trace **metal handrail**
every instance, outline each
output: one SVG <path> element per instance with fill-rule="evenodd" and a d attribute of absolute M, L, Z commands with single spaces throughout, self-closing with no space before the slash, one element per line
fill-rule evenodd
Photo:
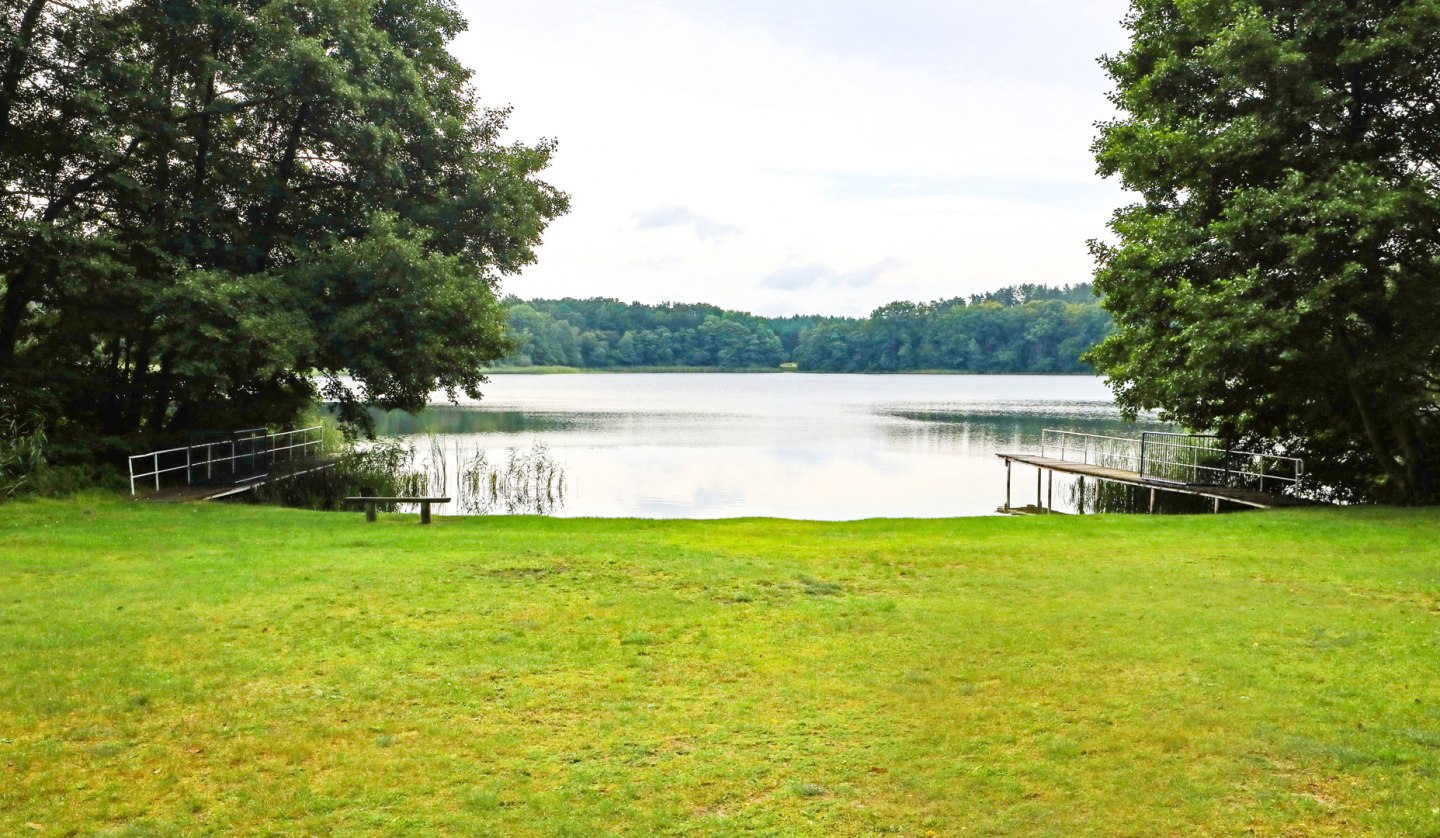
<path fill-rule="evenodd" d="M 1222 485 L 1241 480 L 1256 480 L 1263 492 L 1267 481 L 1296 487 L 1304 480 L 1305 464 L 1303 458 L 1194 444 L 1198 440 L 1217 440 L 1217 437 L 1166 432 L 1142 432 L 1140 439 L 1044 428 L 1041 439 L 1041 457 L 1058 450 L 1059 460 L 1070 461 L 1071 452 L 1079 455 L 1081 464 L 1111 466 L 1117 460 L 1133 464 L 1135 473 L 1154 479 L 1198 483 L 1202 476 L 1220 475 Z M 1220 458 L 1223 465 L 1210 465 L 1199 461 L 1201 454 Z M 1190 481 L 1174 480 L 1177 471 L 1183 475 L 1187 470 L 1194 478 Z M 1269 468 L 1271 464 L 1287 464 L 1288 468 L 1279 471 Z M 1238 468 L 1231 468 L 1236 459 L 1251 461 Z M 1180 459 L 1184 452 L 1192 452 L 1188 459 Z M 1101 463 L 1102 457 L 1112 462 Z"/>
<path fill-rule="evenodd" d="M 137 495 L 137 480 L 154 477 L 155 490 L 161 489 L 161 475 L 182 471 L 186 471 L 186 485 L 193 485 L 193 470 L 197 467 L 195 453 L 203 450 L 205 456 L 198 462 L 206 466 L 207 478 L 213 475 L 213 466 L 218 463 L 233 463 L 248 459 L 253 462 L 257 455 L 255 449 L 237 454 L 236 447 L 237 439 L 158 450 L 138 455 L 131 455 L 128 459 L 132 497 Z M 304 438 L 301 442 L 278 446 L 267 446 L 264 453 L 270 455 L 280 451 L 290 451 L 314 447 L 323 455 L 323 426 L 311 426 L 306 428 L 275 432 L 260 436 L 245 438 L 247 442 L 279 440 L 285 438 L 286 443 L 295 435 L 315 433 L 314 439 Z M 160 467 L 160 456 L 185 452 L 186 463 L 164 468 Z M 147 458 L 151 460 L 151 471 L 136 473 L 136 462 Z M 214 456 L 213 448 L 230 448 L 230 456 Z M 287 459 L 293 459 L 293 455 L 287 455 Z"/>
<path fill-rule="evenodd" d="M 1188 435 L 1169 432 L 1143 432 L 1141 436 L 1142 464 L 1139 472 L 1152 477 L 1156 466 L 1178 467 L 1191 470 L 1197 483 L 1203 472 L 1221 476 L 1221 485 L 1232 483 L 1231 476 L 1257 480 L 1260 491 L 1264 491 L 1266 481 L 1297 486 L 1304 480 L 1305 462 L 1300 458 L 1283 455 L 1192 444 L 1193 439 L 1219 439 L 1212 436 Z M 1223 466 L 1209 465 L 1193 460 L 1188 462 L 1176 458 L 1176 451 L 1198 452 L 1222 458 Z M 1249 460 L 1253 464 L 1258 460 L 1258 469 L 1246 467 L 1234 469 L 1230 466 L 1236 459 Z M 1289 474 L 1267 468 L 1267 464 L 1288 464 Z M 1157 459 L 1153 453 L 1157 447 L 1163 452 L 1170 454 L 1170 459 Z M 1157 443 L 1152 443 L 1152 437 L 1165 438 Z"/>
<path fill-rule="evenodd" d="M 1069 462 L 1069 455 L 1072 450 L 1079 454 L 1081 464 L 1106 465 L 1097 461 L 1102 455 L 1111 459 L 1119 459 L 1136 464 L 1140 457 L 1132 451 L 1138 440 L 1131 438 L 1109 436 L 1045 428 L 1042 432 L 1041 449 L 1041 456 L 1046 456 L 1047 449 L 1059 449 L 1059 459 Z M 1095 442 L 1120 443 L 1133 449 L 1130 453 L 1111 449 L 1102 451 L 1102 447 Z M 1079 445 L 1073 446 L 1069 443 L 1072 439 L 1080 441 Z M 1092 452 L 1095 456 L 1096 462 L 1091 461 Z M 1057 437 L 1059 441 L 1052 441 L 1051 436 Z"/>

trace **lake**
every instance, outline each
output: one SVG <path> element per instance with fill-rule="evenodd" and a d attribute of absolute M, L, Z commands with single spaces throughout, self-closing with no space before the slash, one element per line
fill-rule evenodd
<path fill-rule="evenodd" d="M 945 517 L 995 514 L 1004 501 L 1006 469 L 995 453 L 1037 451 L 1042 429 L 1057 428 L 1123 436 L 1164 427 L 1151 420 L 1139 426 L 1122 422 L 1104 383 L 1099 378 L 1067 376 L 856 375 L 679 373 L 649 374 L 495 375 L 479 403 L 432 407 L 416 417 L 397 412 L 379 418 L 379 433 L 412 441 L 423 451 L 443 450 L 452 482 L 462 459 L 482 450 L 492 464 L 542 445 L 564 474 L 564 494 L 551 513 L 562 516 L 672 518 L 773 517 L 838 520 L 878 517 Z M 1016 466 L 1015 504 L 1034 502 L 1034 471 Z M 1056 509 L 1071 509 L 1069 483 L 1056 475 Z"/>

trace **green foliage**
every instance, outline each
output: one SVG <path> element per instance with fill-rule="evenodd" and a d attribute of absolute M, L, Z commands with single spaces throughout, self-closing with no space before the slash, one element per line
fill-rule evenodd
<path fill-rule="evenodd" d="M 276 468 L 272 479 L 252 489 L 253 498 L 258 502 L 312 510 L 345 510 L 344 498 L 366 494 L 389 497 L 423 494 L 423 478 L 414 468 L 415 451 L 413 447 L 397 440 L 380 440 L 362 447 L 351 447 L 343 451 L 334 465 L 327 468 L 315 468 L 314 463 L 303 466 L 301 471 L 287 473 L 283 467 Z M 378 505 L 383 509 L 392 510 L 394 505 Z"/>
<path fill-rule="evenodd" d="M 805 315 L 769 319 L 707 305 L 622 303 L 615 299 L 509 300 L 509 328 L 518 348 L 505 362 L 514 366 L 608 367 L 771 368 L 793 361 L 801 371 L 886 372 L 941 370 L 987 373 L 1074 373 L 1090 371 L 1079 356 L 1108 334 L 1111 322 L 1088 284 L 1057 288 L 1033 285 L 1012 286 L 992 293 L 925 304 L 891 303 L 864 319 Z"/>
<path fill-rule="evenodd" d="M 505 363 L 517 366 L 776 368 L 785 358 L 785 350 L 777 333 L 766 319 L 705 304 L 627 304 L 609 298 L 569 299 L 556 300 L 509 301 L 509 326 L 517 344 L 517 350 Z"/>
<path fill-rule="evenodd" d="M 800 370 L 838 372 L 898 372 L 922 370 L 955 370 L 976 373 L 1045 373 L 1060 374 L 1090 372 L 1089 366 L 1080 360 L 1080 355 L 1105 337 L 1111 328 L 1110 317 L 1095 303 L 1076 303 L 1050 299 L 1006 305 L 980 298 L 969 304 L 958 299 L 929 304 L 893 303 L 876 310 L 868 319 L 835 321 L 816 326 L 803 334 L 794 356 Z"/>
<path fill-rule="evenodd" d="M 14 416 L 0 419 L 0 501 L 33 490 L 35 478 L 47 468 L 48 441 L 42 421 L 24 422 Z"/>
<path fill-rule="evenodd" d="M 996 291 L 969 296 L 969 305 L 976 306 L 991 303 L 1007 306 L 1022 305 L 1026 303 L 1050 300 L 1072 303 L 1090 304 L 1095 302 L 1096 293 L 1094 287 L 1089 283 L 1077 283 L 1072 285 L 1050 286 L 1028 283 L 1004 287 Z"/>
<path fill-rule="evenodd" d="M 1440 112 L 1431 105 L 1440 95 L 1440 6 L 1431 0 L 1371 0 L 1349 3 L 1135 0 L 1127 25 L 1133 37 L 1129 50 L 1104 59 L 1123 116 L 1105 125 L 1095 147 L 1101 170 L 1140 196 L 1111 220 L 1115 243 L 1092 245 L 1099 264 L 1095 279 L 1119 330 L 1089 356 L 1110 378 L 1124 409 L 1158 409 L 1175 422 L 1308 458 L 1317 487 L 1353 499 L 1440 500 Z"/>
<path fill-rule="evenodd" d="M 476 394 L 483 367 L 509 353 L 496 283 L 530 262 L 547 222 L 566 210 L 567 197 L 538 179 L 555 150 L 551 140 L 530 145 L 501 142 L 509 111 L 479 106 L 467 71 L 446 49 L 465 21 L 447 0 L 292 0 L 147 2 L 23 0 L 0 10 L 0 391 L 64 422 L 65 441 L 174 436 L 188 429 L 282 423 L 307 408 L 319 391 L 341 405 L 343 419 L 364 425 L 364 404 L 417 409 L 434 389 Z"/>

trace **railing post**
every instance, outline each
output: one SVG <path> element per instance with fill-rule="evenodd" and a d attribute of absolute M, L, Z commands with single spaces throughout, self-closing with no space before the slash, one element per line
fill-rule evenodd
<path fill-rule="evenodd" d="M 193 467 L 192 462 L 192 453 L 193 447 L 187 445 L 186 452 L 186 469 L 187 485 L 193 485 L 192 474 Z"/>
<path fill-rule="evenodd" d="M 160 476 L 158 464 L 158 459 L 159 455 L 156 451 L 153 455 L 155 487 L 158 492 L 160 488 Z"/>

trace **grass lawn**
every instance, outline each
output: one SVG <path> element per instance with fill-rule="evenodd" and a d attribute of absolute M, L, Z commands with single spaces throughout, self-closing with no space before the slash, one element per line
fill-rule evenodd
<path fill-rule="evenodd" d="M 689 522 L 450 518 L 421 529 L 412 515 L 381 518 L 221 505 L 150 505 L 96 497 L 0 506 L 0 835 L 97 834 L 828 835 L 1440 835 L 1440 511 L 1310 510 L 1183 518 L 1111 517 L 804 523 L 764 520 Z"/>

